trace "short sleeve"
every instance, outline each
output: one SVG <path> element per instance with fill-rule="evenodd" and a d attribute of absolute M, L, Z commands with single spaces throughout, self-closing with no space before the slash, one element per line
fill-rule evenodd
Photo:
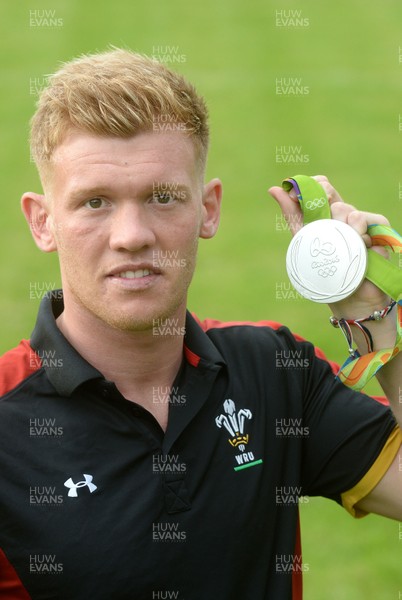
<path fill-rule="evenodd" d="M 364 478 L 379 457 L 390 435 L 397 426 L 395 419 L 389 407 L 366 395 L 347 388 L 334 375 L 328 363 L 324 360 L 317 357 L 313 346 L 307 342 L 298 340 L 285 328 L 280 328 L 278 334 L 285 337 L 289 347 L 303 356 L 306 367 L 301 372 L 303 424 L 307 433 L 303 440 L 301 479 L 303 494 L 311 496 L 324 496 L 342 504 L 342 495 L 351 490 Z"/>
<path fill-rule="evenodd" d="M 358 509 L 355 505 L 362 499 L 370 493 L 383 477 L 394 460 L 402 444 L 402 431 L 398 425 L 388 438 L 381 452 L 369 470 L 355 486 L 341 495 L 342 503 L 344 507 L 353 517 L 358 518 L 365 517 L 367 513 Z"/>

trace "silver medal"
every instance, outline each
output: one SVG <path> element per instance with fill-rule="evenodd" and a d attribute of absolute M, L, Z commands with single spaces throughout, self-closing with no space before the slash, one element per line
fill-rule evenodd
<path fill-rule="evenodd" d="M 321 303 L 335 303 L 348 297 L 360 286 L 364 279 L 367 268 L 367 249 L 361 236 L 350 226 L 338 220 L 322 219 L 307 224 L 293 237 L 288 249 L 286 259 L 286 266 L 289 278 L 295 289 L 302 295 L 310 300 Z"/>

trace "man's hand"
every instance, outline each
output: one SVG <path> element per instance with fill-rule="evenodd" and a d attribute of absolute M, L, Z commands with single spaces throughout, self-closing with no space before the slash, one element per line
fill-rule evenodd
<path fill-rule="evenodd" d="M 345 203 L 339 194 L 324 175 L 313 177 L 321 184 L 328 196 L 332 217 L 350 225 L 361 235 L 367 247 L 385 256 L 389 255 L 383 247 L 372 246 L 370 237 L 367 232 L 368 225 L 373 224 L 389 225 L 388 221 L 384 216 L 358 210 L 351 205 Z M 385 308 L 391 300 L 383 291 L 366 279 L 354 294 L 342 301 L 329 305 L 332 314 L 337 318 L 356 319 L 367 317 L 377 310 Z M 402 427 L 402 404 L 399 400 L 400 391 L 402 387 L 402 351 L 393 360 L 378 371 L 377 377 L 380 384 L 390 402 L 398 422 Z M 396 321 L 395 316 L 396 306 L 382 321 L 372 321 L 364 323 L 373 337 L 373 351 L 394 347 L 396 338 Z M 271 187 L 269 192 L 279 204 L 293 235 L 303 226 L 302 213 L 296 194 L 292 189 L 289 194 L 280 187 Z M 353 335 L 359 351 L 362 355 L 367 353 L 367 346 L 363 336 L 357 328 L 353 328 Z"/>
<path fill-rule="evenodd" d="M 360 234 L 367 247 L 386 257 L 388 253 L 385 248 L 378 246 L 372 246 L 371 239 L 367 232 L 369 225 L 376 224 L 389 225 L 389 221 L 382 215 L 358 210 L 354 206 L 345 203 L 337 191 L 331 184 L 325 176 L 318 175 L 314 177 L 324 189 L 328 197 L 332 218 L 348 224 Z M 375 310 L 384 308 L 390 301 L 389 297 L 381 290 L 366 279 L 358 290 L 351 296 L 345 300 L 329 305 L 332 312 L 335 316 L 349 319 L 367 316 Z M 293 189 L 288 193 L 280 187 L 270 187 L 269 192 L 278 203 L 293 235 L 303 226 L 303 214 L 296 194 Z"/>
<path fill-rule="evenodd" d="M 402 479 L 399 471 L 402 458 L 402 446 L 385 475 L 372 491 L 357 504 L 356 508 L 366 512 L 372 512 L 399 520 L 402 520 Z M 328 195 L 332 218 L 348 224 L 360 234 L 367 246 L 387 258 L 388 254 L 384 247 L 373 246 L 367 231 L 370 224 L 390 225 L 385 216 L 358 210 L 353 206 L 345 203 L 339 194 L 325 176 L 314 176 Z M 366 279 L 356 292 L 348 298 L 329 306 L 334 315 L 339 318 L 355 319 L 369 316 L 374 310 L 383 308 L 389 304 L 390 299 L 382 290 Z M 402 351 L 393 360 L 378 371 L 377 378 L 387 397 L 400 427 L 402 428 L 402 404 L 400 400 L 400 391 L 402 387 Z M 268 190 L 279 204 L 293 236 L 303 225 L 303 217 L 297 196 L 293 189 L 288 194 L 280 187 L 273 187 Z M 395 307 L 390 315 L 379 322 L 366 323 L 373 336 L 375 350 L 394 346 L 396 336 Z M 355 338 L 361 354 L 367 352 L 362 338 L 354 331 Z"/>

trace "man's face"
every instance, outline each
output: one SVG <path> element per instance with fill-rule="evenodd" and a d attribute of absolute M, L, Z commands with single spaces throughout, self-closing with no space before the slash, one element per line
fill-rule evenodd
<path fill-rule="evenodd" d="M 53 158 L 54 165 L 51 179 L 46 190 L 47 208 L 51 218 L 54 244 L 59 256 L 65 301 L 83 316 L 95 316 L 116 329 L 136 331 L 152 328 L 156 320 L 171 318 L 185 309 L 187 290 L 193 274 L 199 237 L 211 237 L 214 233 L 205 224 L 211 216 L 211 211 L 219 211 L 219 201 L 215 209 L 208 206 L 193 141 L 179 132 L 159 133 L 142 133 L 128 139 L 101 137 L 73 130 L 62 144 L 56 149 Z"/>

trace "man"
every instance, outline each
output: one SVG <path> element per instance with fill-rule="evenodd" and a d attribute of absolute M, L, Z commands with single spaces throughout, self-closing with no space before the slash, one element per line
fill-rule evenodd
<path fill-rule="evenodd" d="M 222 187 L 218 178 L 203 184 L 208 140 L 206 107 L 190 84 L 158 63 L 127 51 L 117 50 L 69 62 L 50 79 L 32 122 L 31 146 L 45 194 L 24 193 L 21 205 L 39 249 L 59 254 L 63 290 L 44 297 L 32 337 L 4 356 L 1 363 L 1 463 L 0 598 L 119 599 L 183 598 L 196 600 L 271 599 L 301 598 L 301 561 L 297 504 L 299 495 L 324 495 L 342 504 L 356 517 L 372 511 L 396 519 L 402 519 L 402 488 L 397 464 L 402 435 L 396 422 L 401 368 L 400 355 L 384 368 L 381 381 L 395 412 L 373 399 L 351 391 L 336 380 L 323 355 L 276 323 L 241 324 L 198 321 L 186 311 L 187 290 L 194 270 L 198 238 L 212 238 L 218 227 Z M 329 194 L 333 217 L 350 223 L 364 238 L 368 224 L 380 218 L 345 205 L 324 177 L 318 177 Z M 339 308 L 349 318 L 371 313 L 389 300 L 369 282 Z M 391 345 L 394 340 L 394 319 L 386 318 L 372 328 L 376 344 Z M 277 352 L 301 355 L 304 366 L 290 370 L 275 368 Z M 300 210 L 293 198 L 278 188 L 271 190 L 287 215 Z"/>

